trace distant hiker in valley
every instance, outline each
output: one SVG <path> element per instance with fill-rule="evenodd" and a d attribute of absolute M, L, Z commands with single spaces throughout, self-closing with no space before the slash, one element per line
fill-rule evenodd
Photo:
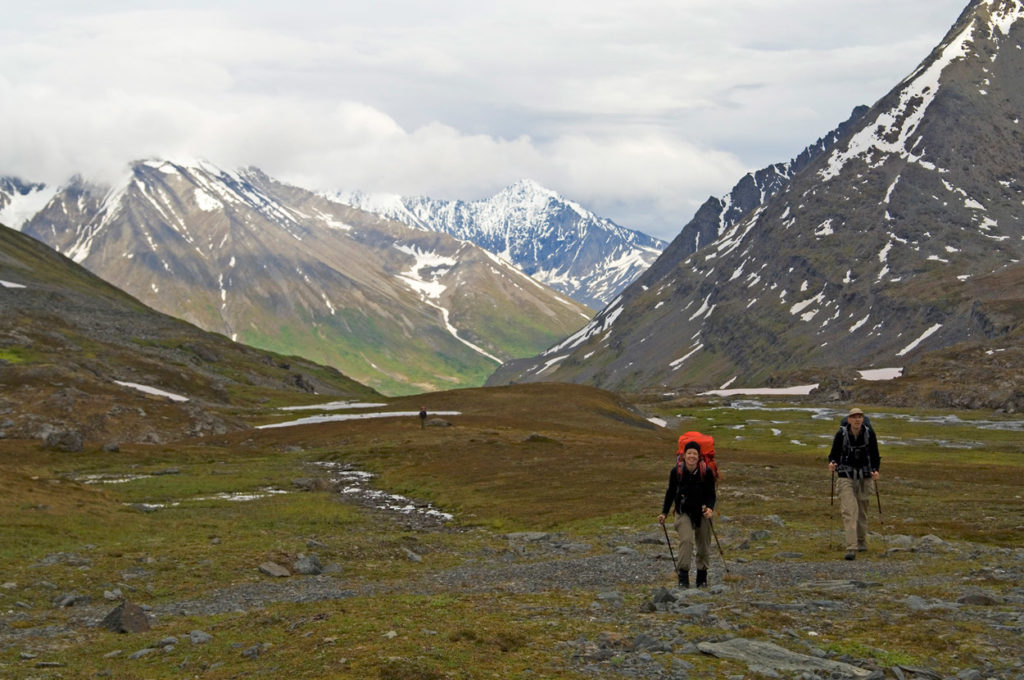
<path fill-rule="evenodd" d="M 844 419 L 839 430 L 834 437 L 829 457 L 829 468 L 833 475 L 839 475 L 836 485 L 844 527 L 845 551 L 844 559 L 849 560 L 855 559 L 857 551 L 867 551 L 868 512 L 873 486 L 879 478 L 880 458 L 876 435 L 861 408 L 852 408 Z"/>
<path fill-rule="evenodd" d="M 419 416 L 421 427 L 421 429 L 425 429 L 425 423 L 428 415 L 425 406 L 422 406 L 419 412 Z"/>
<path fill-rule="evenodd" d="M 716 501 L 716 484 L 717 468 L 713 469 L 701 456 L 701 446 L 696 439 L 685 435 L 680 437 L 676 464 L 671 471 L 661 513 L 657 520 L 663 527 L 671 509 L 675 514 L 674 527 L 679 537 L 679 552 L 674 566 L 678 574 L 678 584 L 682 587 L 690 587 L 689 571 L 693 553 L 696 547 L 696 587 L 707 587 L 711 532 L 711 521 Z M 712 441 L 710 437 L 696 433 L 686 433 Z"/>

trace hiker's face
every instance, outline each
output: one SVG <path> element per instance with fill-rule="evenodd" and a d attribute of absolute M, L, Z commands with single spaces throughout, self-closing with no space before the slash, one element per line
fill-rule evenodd
<path fill-rule="evenodd" d="M 687 469 L 692 471 L 692 470 L 696 469 L 699 458 L 699 453 L 694 449 L 687 449 L 684 453 L 684 462 Z"/>
<path fill-rule="evenodd" d="M 854 414 L 847 417 L 850 425 L 853 432 L 859 432 L 863 424 L 864 416 L 860 414 Z"/>

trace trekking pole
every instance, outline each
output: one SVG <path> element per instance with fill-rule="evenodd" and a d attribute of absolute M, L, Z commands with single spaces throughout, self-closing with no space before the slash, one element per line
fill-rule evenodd
<path fill-rule="evenodd" d="M 663 522 L 661 525 L 663 529 L 669 549 L 670 555 L 672 561 L 673 569 L 674 571 L 676 568 L 676 562 L 672 548 L 671 541 L 668 534 L 667 529 Z"/>
<path fill-rule="evenodd" d="M 880 497 L 877 479 L 873 479 L 873 485 L 875 490 L 876 496 L 877 505 L 879 513 L 880 521 L 881 522 L 883 521 L 882 516 L 882 511 L 880 501 Z"/>
<path fill-rule="evenodd" d="M 707 519 L 718 548 L 718 550 L 723 561 L 723 565 L 726 572 L 729 573 L 729 569 L 726 562 L 723 551 L 712 521 L 709 517 Z"/>
<path fill-rule="evenodd" d="M 831 475 L 830 509 L 831 527 L 829 534 L 829 548 L 833 548 L 833 541 L 835 530 L 835 520 L 834 507 L 836 475 L 834 470 L 832 470 Z"/>

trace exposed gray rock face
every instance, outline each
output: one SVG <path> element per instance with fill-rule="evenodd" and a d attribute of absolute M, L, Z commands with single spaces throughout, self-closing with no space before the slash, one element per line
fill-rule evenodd
<path fill-rule="evenodd" d="M 664 265 L 684 259 L 704 246 L 713 242 L 722 234 L 772 197 L 787 188 L 792 178 L 804 169 L 813 161 L 833 148 L 836 143 L 868 110 L 868 106 L 858 106 L 853 111 L 849 119 L 805 149 L 796 158 L 784 163 L 777 163 L 746 175 L 724 197 L 711 197 L 701 206 L 690 221 L 686 223 L 661 260 Z"/>
<path fill-rule="evenodd" d="M 491 377 L 490 384 L 548 380 L 580 382 L 618 390 L 779 386 L 847 370 L 904 366 L 909 377 L 927 366 L 930 372 L 905 399 L 941 399 L 940 391 L 961 405 L 1010 405 L 1018 401 L 1011 383 L 1019 384 L 1024 308 L 1024 147 L 1020 113 L 1024 108 L 1024 8 L 1016 1 L 973 2 L 934 51 L 902 82 L 849 125 L 827 150 L 813 158 L 779 190 L 705 244 L 689 231 L 670 245 L 658 261 L 584 329 L 533 359 L 509 362 Z M 949 360 L 926 364 L 939 352 L 950 352 Z M 956 377 L 968 378 L 972 388 L 961 391 Z M 942 384 L 926 382 L 941 372 Z"/>

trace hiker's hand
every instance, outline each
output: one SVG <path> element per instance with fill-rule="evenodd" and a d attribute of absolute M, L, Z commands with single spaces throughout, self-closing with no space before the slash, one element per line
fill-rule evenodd
<path fill-rule="evenodd" d="M 703 508 L 703 516 L 706 518 L 710 519 L 712 518 L 714 513 L 713 509 L 709 508 L 705 505 Z"/>
<path fill-rule="evenodd" d="M 880 473 L 878 470 L 874 470 L 871 474 L 873 480 L 878 480 L 880 477 Z"/>
<path fill-rule="evenodd" d="M 666 516 L 665 514 L 661 514 L 660 516 L 659 514 L 658 520 L 661 525 L 665 525 Z"/>
<path fill-rule="evenodd" d="M 828 466 L 830 470 L 830 471 L 834 472 L 837 468 L 837 464 L 835 462 L 831 461 L 830 461 Z"/>

